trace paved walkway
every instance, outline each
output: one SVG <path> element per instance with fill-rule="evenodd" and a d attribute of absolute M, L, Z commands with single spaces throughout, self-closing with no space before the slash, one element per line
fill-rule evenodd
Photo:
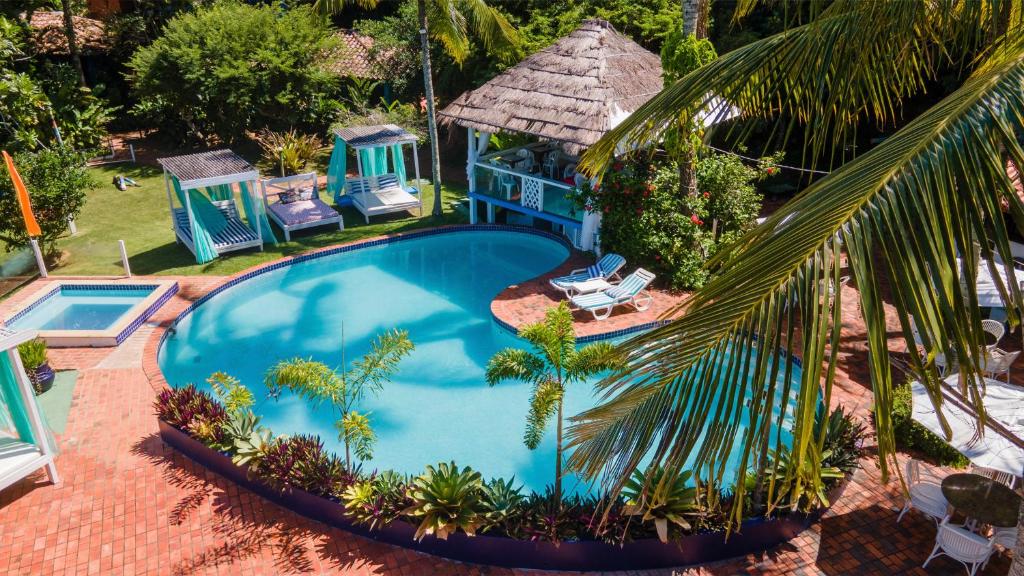
<path fill-rule="evenodd" d="M 378 543 L 304 519 L 234 485 L 183 458 L 160 441 L 152 408 L 154 389 L 162 384 L 155 376 L 155 349 L 159 331 L 192 301 L 213 288 L 222 278 L 178 278 L 183 289 L 156 316 L 118 349 L 68 349 L 51 351 L 54 366 L 81 370 L 67 429 L 58 439 L 61 451 L 56 463 L 63 478 L 60 486 L 49 485 L 39 473 L 0 493 L 0 574 L 386 574 L 524 574 L 528 572 L 461 564 Z M 894 522 L 900 502 L 895 482 L 882 486 L 874 459 L 867 457 L 840 499 L 820 522 L 785 545 L 762 556 L 740 558 L 712 566 L 651 572 L 647 574 L 713 575 L 754 574 L 838 575 L 855 574 L 962 574 L 961 566 L 941 557 L 925 571 L 918 568 L 932 547 L 935 526 L 912 512 L 898 527 Z M 869 396 L 863 326 L 858 318 L 854 290 L 846 287 L 848 314 L 834 400 L 866 419 Z M 1006 574 L 1008 559 L 999 556 L 990 563 L 985 575 Z M 4 302 L 0 309 L 17 305 L 25 291 Z M 902 349 L 902 342 L 892 341 L 892 349 Z"/>

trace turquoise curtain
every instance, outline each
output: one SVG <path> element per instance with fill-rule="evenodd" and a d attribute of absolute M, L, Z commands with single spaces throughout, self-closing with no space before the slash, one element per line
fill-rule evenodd
<path fill-rule="evenodd" d="M 211 200 L 216 201 L 233 200 L 233 193 L 230 184 L 222 184 L 216 186 L 204 188 L 205 192 Z"/>
<path fill-rule="evenodd" d="M 189 204 L 186 204 L 186 198 L 176 177 L 171 176 L 172 185 L 182 207 L 186 209 L 190 207 L 189 219 L 191 226 L 191 234 L 197 263 L 203 264 L 211 261 L 219 255 L 213 243 L 212 236 L 226 225 L 222 214 L 201 194 L 192 190 L 188 191 Z M 208 220 L 219 228 L 212 232 L 208 229 Z M 216 215 L 208 213 L 212 210 Z"/>
<path fill-rule="evenodd" d="M 383 146 L 377 148 L 361 149 L 358 151 L 362 168 L 362 174 L 364 177 L 375 176 L 386 174 L 388 170 L 387 147 Z"/>
<path fill-rule="evenodd" d="M 270 242 L 277 246 L 278 241 L 272 229 L 268 219 L 262 199 L 256 200 L 251 193 L 249 183 L 245 182 L 239 182 L 244 212 L 251 228 L 256 222 L 260 229 L 264 243 Z"/>
<path fill-rule="evenodd" d="M 394 172 L 396 175 L 400 186 L 406 187 L 407 179 L 404 161 L 404 156 L 402 150 L 402 145 L 396 144 L 391 146 L 392 162 L 393 162 Z"/>
<path fill-rule="evenodd" d="M 340 203 L 344 188 L 347 168 L 346 163 L 346 145 L 344 140 L 340 136 L 336 136 L 328 167 L 327 178 L 327 190 L 329 194 L 333 196 L 336 203 Z"/>
<path fill-rule="evenodd" d="M 0 355 L 0 403 L 5 410 L 0 410 L 0 425 L 15 432 L 20 441 L 32 444 L 39 445 L 38 440 L 34 434 L 28 414 L 28 409 L 15 376 L 14 369 L 8 351 L 2 351 Z"/>

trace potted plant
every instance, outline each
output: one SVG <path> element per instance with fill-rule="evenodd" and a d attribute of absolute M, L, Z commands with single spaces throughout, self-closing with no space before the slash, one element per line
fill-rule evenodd
<path fill-rule="evenodd" d="M 48 363 L 46 342 L 39 338 L 22 343 L 18 347 L 20 357 L 37 395 L 45 392 L 51 388 L 55 379 L 55 373 Z"/>

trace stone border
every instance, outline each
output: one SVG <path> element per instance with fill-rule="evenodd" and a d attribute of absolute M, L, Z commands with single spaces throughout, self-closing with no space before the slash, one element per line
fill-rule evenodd
<path fill-rule="evenodd" d="M 314 495 L 296 488 L 278 491 L 251 477 L 246 467 L 235 465 L 228 456 L 208 447 L 167 423 L 158 420 L 161 440 L 201 466 L 289 510 L 306 517 L 373 540 L 431 555 L 475 564 L 530 569 L 589 571 L 657 569 L 709 563 L 744 555 L 761 553 L 792 539 L 819 519 L 828 508 L 822 508 L 810 513 L 795 513 L 772 519 L 755 518 L 744 521 L 739 531 L 726 538 L 725 532 L 697 533 L 666 544 L 656 539 L 646 539 L 617 544 L 594 541 L 537 542 L 485 535 L 470 537 L 460 532 L 450 535 L 446 541 L 430 536 L 418 542 L 413 539 L 416 527 L 404 521 L 396 521 L 376 531 L 351 522 L 345 514 L 343 505 L 338 501 Z M 848 477 L 829 493 L 829 502 L 836 502 L 848 484 Z"/>

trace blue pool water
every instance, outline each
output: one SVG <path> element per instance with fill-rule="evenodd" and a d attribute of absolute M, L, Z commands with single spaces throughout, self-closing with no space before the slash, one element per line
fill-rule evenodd
<path fill-rule="evenodd" d="M 211 298 L 185 317 L 162 347 L 159 360 L 165 377 L 173 386 L 192 382 L 202 386 L 213 371 L 227 371 L 253 390 L 263 422 L 277 433 L 317 433 L 331 449 L 343 452 L 333 425 L 335 417 L 327 406 L 313 407 L 286 392 L 278 401 L 264 399 L 263 372 L 278 360 L 297 356 L 312 357 L 334 366 L 341 363 L 341 329 L 343 323 L 348 361 L 365 354 L 374 335 L 394 327 L 407 330 L 417 349 L 401 363 L 398 375 L 378 397 L 364 401 L 378 436 L 373 460 L 363 465 L 365 470 L 392 468 L 407 473 L 420 473 L 425 464 L 452 460 L 480 471 L 485 478 L 514 476 L 529 489 L 542 490 L 551 480 L 554 468 L 553 430 L 538 449 L 531 451 L 522 444 L 530 387 L 524 383 L 506 383 L 490 388 L 483 379 L 486 362 L 499 349 L 524 343 L 494 323 L 489 303 L 503 288 L 549 271 L 568 258 L 566 247 L 550 239 L 530 234 L 499 231 L 464 231 L 416 238 L 297 263 L 247 280 Z M 567 391 L 566 414 L 570 416 L 597 403 L 590 386 L 581 385 Z"/>
<path fill-rule="evenodd" d="M 41 301 L 28 312 L 7 323 L 16 330 L 36 329 L 41 330 L 103 330 L 112 326 L 131 308 L 149 296 L 155 288 L 149 287 L 142 287 L 130 289 L 96 289 L 62 286 L 60 290 Z"/>

